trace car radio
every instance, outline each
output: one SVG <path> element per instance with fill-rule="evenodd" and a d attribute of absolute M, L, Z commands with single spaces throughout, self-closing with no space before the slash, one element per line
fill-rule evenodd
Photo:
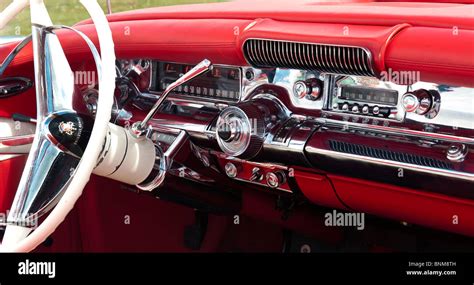
<path fill-rule="evenodd" d="M 378 80 L 370 77 L 350 76 L 337 76 L 333 78 L 332 88 L 330 89 L 329 104 L 331 110 L 335 112 L 339 112 L 357 115 L 369 116 L 388 119 L 402 120 L 405 114 L 405 110 L 400 105 L 400 100 L 402 96 L 406 91 L 406 86 L 395 86 L 391 83 Z"/>

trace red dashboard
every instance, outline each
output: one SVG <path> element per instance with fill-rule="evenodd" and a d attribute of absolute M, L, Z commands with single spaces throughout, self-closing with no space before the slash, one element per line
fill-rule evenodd
<path fill-rule="evenodd" d="M 368 50 L 373 57 L 374 73 L 411 71 L 418 72 L 422 81 L 454 86 L 474 87 L 474 5 L 453 3 L 413 3 L 367 2 L 339 4 L 335 3 L 277 4 L 258 3 L 246 6 L 236 3 L 229 3 L 157 8 L 116 14 L 108 17 L 115 42 L 116 54 L 119 59 L 145 59 L 192 64 L 206 58 L 217 64 L 236 66 L 250 66 L 244 53 L 243 46 L 248 39 L 262 39 L 323 45 L 358 46 Z M 312 203 L 327 207 L 365 212 L 399 221 L 404 221 L 474 237 L 474 201 L 471 197 L 449 195 L 449 191 L 441 192 L 423 191 L 414 186 L 402 186 L 381 181 L 375 181 L 368 177 L 361 178 L 334 172 L 330 169 L 293 165 L 289 159 L 288 166 L 294 168 L 293 179 L 299 192 Z M 78 44 L 78 37 L 70 32 L 61 32 L 59 36 L 64 49 L 75 68 L 89 70 L 95 67 L 84 59 L 90 59 L 85 44 Z M 12 63 L 8 75 L 22 74 L 32 76 L 32 50 L 28 48 L 21 52 Z M 22 95 L 2 100 L 1 105 L 13 107 L 28 98 L 23 112 L 28 115 L 34 115 L 33 91 Z M 190 124 L 190 120 L 176 114 L 157 114 L 157 121 L 175 121 L 179 124 Z M 94 27 L 88 20 L 74 26 L 97 43 Z M 245 161 L 239 162 L 244 170 L 241 179 L 246 180 L 252 173 L 253 164 Z M 0 46 L 0 59 L 5 58 L 17 43 L 12 43 Z M 132 121 L 141 119 L 146 113 L 135 106 L 129 110 L 134 116 Z M 216 155 L 216 165 L 222 170 L 230 160 Z M 281 90 L 273 87 L 272 91 L 284 103 L 289 102 Z M 473 156 L 471 152 L 463 167 L 471 173 Z M 324 143 L 315 139 L 307 141 L 309 146 L 319 147 Z M 10 116 L 10 108 L 1 109 L 0 116 Z M 291 111 L 297 113 L 305 109 L 300 106 L 291 106 Z M 309 110 L 310 116 L 320 116 L 319 111 Z M 400 151 L 414 150 L 420 152 L 420 148 L 407 148 Z M 459 218 L 460 223 L 452 223 L 455 216 Z M 285 185 L 284 189 L 293 192 L 291 186 Z M 473 139 L 472 132 L 468 132 L 466 137 Z M 379 139 L 373 138 L 365 142 L 371 143 Z M 378 147 L 384 148 L 383 140 Z M 245 208 L 249 213 L 255 209 Z M 326 134 L 317 137 L 321 140 Z"/>

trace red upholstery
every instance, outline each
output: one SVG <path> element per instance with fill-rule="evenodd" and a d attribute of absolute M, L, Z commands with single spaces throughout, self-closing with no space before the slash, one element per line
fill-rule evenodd
<path fill-rule="evenodd" d="M 276 2 L 269 5 L 268 1 L 256 2 L 246 5 L 236 1 L 234 2 L 199 5 L 172 6 L 147 9 L 114 14 L 108 17 L 111 22 L 162 19 L 245 19 L 252 20 L 258 18 L 269 18 L 282 21 L 312 22 L 317 23 L 337 23 L 392 26 L 407 22 L 414 26 L 441 27 L 449 28 L 456 26 L 462 29 L 474 29 L 474 22 L 472 18 L 474 10 L 474 5 L 465 5 L 449 3 L 410 3 L 396 2 L 380 3 L 374 2 L 370 3 L 341 3 L 335 2 L 323 3 L 315 1 L 314 3 L 300 3 L 293 1 Z M 82 23 L 90 23 L 89 20 Z"/>

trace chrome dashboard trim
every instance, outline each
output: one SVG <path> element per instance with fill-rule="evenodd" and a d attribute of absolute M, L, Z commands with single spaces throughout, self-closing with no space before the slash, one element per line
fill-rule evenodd
<path fill-rule="evenodd" d="M 0 66 L 0 77 L 1 77 L 6 69 L 10 64 L 13 60 L 19 53 L 24 47 L 32 41 L 32 35 L 30 35 L 26 37 L 19 42 L 16 46 L 8 55 Z"/>
<path fill-rule="evenodd" d="M 456 136 L 438 133 L 427 132 L 415 130 L 397 128 L 375 125 L 351 122 L 347 121 L 340 121 L 331 119 L 323 118 L 316 118 L 316 121 L 324 125 L 331 125 L 345 128 L 346 129 L 352 129 L 385 133 L 395 135 L 402 135 L 412 137 L 427 139 L 437 140 L 441 140 L 454 143 L 461 143 L 470 145 L 474 145 L 474 138 Z"/>
<path fill-rule="evenodd" d="M 272 163 L 258 162 L 237 158 L 238 157 L 229 156 L 221 152 L 210 150 L 210 154 L 225 160 L 233 162 L 237 162 L 241 164 L 247 164 L 251 166 L 267 169 L 287 171 L 291 170 L 288 166 Z M 258 186 L 262 187 L 269 188 L 265 183 L 261 183 L 240 178 L 236 177 L 232 178 L 228 178 L 233 180 L 252 184 Z M 277 190 L 282 191 L 288 193 L 294 193 L 290 190 L 279 187 L 275 188 L 270 188 L 273 190 Z"/>
<path fill-rule="evenodd" d="M 465 180 L 472 182 L 474 182 L 474 174 L 456 171 L 428 167 L 399 162 L 358 155 L 345 153 L 329 150 L 308 146 L 304 149 L 310 153 L 314 153 L 327 156 L 332 158 L 339 159 L 346 159 L 359 161 L 374 164 L 396 168 L 408 169 L 413 171 L 427 173 L 442 176 Z"/>

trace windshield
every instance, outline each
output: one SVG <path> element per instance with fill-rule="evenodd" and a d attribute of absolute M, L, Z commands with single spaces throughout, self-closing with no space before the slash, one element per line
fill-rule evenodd
<path fill-rule="evenodd" d="M 71 26 L 80 21 L 89 18 L 88 14 L 79 2 L 79 0 L 45 0 L 46 5 L 52 19 L 55 24 L 59 24 Z M 163 6 L 190 4 L 218 2 L 223 2 L 223 0 L 111 0 L 112 10 L 114 13 L 138 9 Z M 23 37 L 31 33 L 30 18 L 29 9 L 26 9 L 5 27 L 7 28 L 0 30 L 0 44 Z M 0 0 L 0 11 L 2 11 L 10 4 L 12 0 Z M 97 0 L 106 12 L 107 10 L 107 0 Z"/>

